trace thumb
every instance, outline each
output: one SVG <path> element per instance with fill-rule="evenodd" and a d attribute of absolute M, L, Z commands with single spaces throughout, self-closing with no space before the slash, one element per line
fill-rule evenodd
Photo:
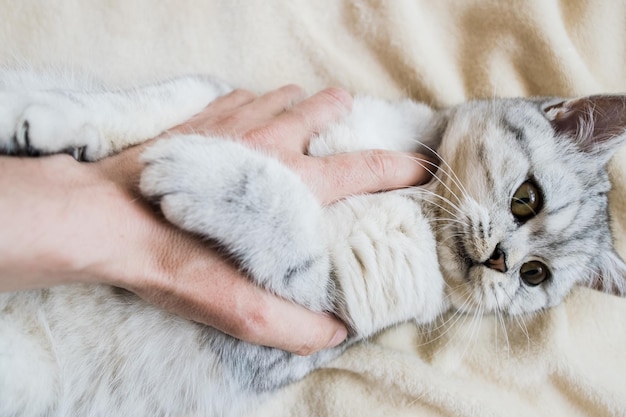
<path fill-rule="evenodd" d="M 229 288 L 227 292 L 230 296 L 218 296 L 218 304 L 222 304 L 216 313 L 210 314 L 210 324 L 234 337 L 256 344 L 279 348 L 300 355 L 308 355 L 323 349 L 335 347 L 345 340 L 347 336 L 347 329 L 340 321 L 326 314 L 316 313 L 296 304 L 274 295 L 254 285 L 250 282 L 244 279 L 235 281 L 236 291 Z"/>
<path fill-rule="evenodd" d="M 429 157 L 419 154 L 380 150 L 367 150 L 363 151 L 331 155 L 321 158 L 315 158 L 316 167 L 310 171 L 316 177 L 305 181 L 311 185 L 314 192 L 324 203 L 329 203 L 351 195 L 394 189 L 422 184 L 428 181 L 436 169 L 436 163 Z"/>
<path fill-rule="evenodd" d="M 253 326 L 248 326 L 247 331 L 236 336 L 257 344 L 275 347 L 300 355 L 309 355 L 323 349 L 335 347 L 345 340 L 347 336 L 347 328 L 340 322 L 327 314 L 315 313 L 297 305 L 269 294 L 264 294 L 265 297 L 273 298 L 270 303 L 265 304 L 265 308 L 257 309 L 255 313 L 258 319 L 259 314 L 264 316 L 262 320 L 258 320 Z"/>

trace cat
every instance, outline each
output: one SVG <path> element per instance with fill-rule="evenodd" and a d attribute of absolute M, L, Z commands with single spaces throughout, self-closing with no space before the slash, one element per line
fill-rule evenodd
<path fill-rule="evenodd" d="M 316 311 L 332 312 L 349 326 L 349 339 L 343 345 L 305 357 L 242 342 L 209 327 L 183 319 L 152 306 L 127 291 L 108 286 L 79 284 L 0 294 L 0 416 L 223 416 L 243 414 L 274 390 L 299 379 L 333 359 L 352 344 L 401 322 L 430 323 L 450 308 L 471 314 L 527 314 L 559 304 L 576 284 L 620 295 L 626 294 L 626 266 L 612 246 L 607 204 L 609 158 L 626 138 L 626 97 L 615 95 L 568 99 L 550 98 L 477 100 L 440 110 L 407 99 L 393 102 L 357 96 L 350 116 L 312 138 L 308 153 L 321 156 L 347 151 L 376 148 L 427 153 L 438 158 L 439 164 L 416 160 L 434 173 L 433 180 L 424 186 L 348 198 L 323 208 L 297 175 L 278 162 L 230 138 L 177 135 L 151 145 L 142 157 L 141 193 L 159 207 L 167 219 L 182 228 L 217 241 L 258 285 Z M 0 149 L 5 155 L 41 155 L 65 152 L 91 162 L 153 137 L 198 113 L 212 100 L 231 91 L 230 86 L 208 77 L 188 76 L 123 91 L 111 90 L 76 76 L 44 75 L 26 70 L 0 71 Z"/>

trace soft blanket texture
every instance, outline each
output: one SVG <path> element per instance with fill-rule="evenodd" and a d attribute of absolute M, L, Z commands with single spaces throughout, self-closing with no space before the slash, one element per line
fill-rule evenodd
<path fill-rule="evenodd" d="M 84 69 L 108 81 L 124 85 L 175 75 L 200 72 L 218 75 L 234 85 L 260 92 L 287 83 L 299 83 L 311 91 L 330 85 L 344 87 L 350 91 L 389 98 L 409 96 L 438 107 L 477 97 L 548 95 L 570 96 L 594 93 L 626 92 L 626 3 L 618 1 L 393 0 L 247 0 L 132 0 L 56 0 L 0 0 L 0 63 L 24 61 L 36 66 L 68 66 Z M 459 315 L 429 332 L 407 324 L 391 330 L 370 343 L 357 346 L 324 369 L 270 397 L 253 415 L 265 416 L 616 416 L 626 415 L 626 353 L 626 300 L 583 289 L 574 293 L 564 305 L 528 319 L 501 322 L 489 316 L 478 320 Z M 626 256 L 626 210 L 626 150 L 612 161 L 612 176 L 615 186 L 611 199 L 615 238 L 622 254 Z"/>

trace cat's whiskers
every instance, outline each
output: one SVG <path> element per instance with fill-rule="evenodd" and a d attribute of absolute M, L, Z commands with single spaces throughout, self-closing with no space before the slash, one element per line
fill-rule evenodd
<path fill-rule="evenodd" d="M 459 206 L 458 206 L 446 197 L 440 195 L 428 189 L 419 187 L 414 187 L 409 189 L 409 190 L 423 193 L 428 194 L 428 196 L 430 196 L 438 198 L 449 205 L 453 208 L 460 212 L 462 211 Z M 433 201 L 429 200 L 424 200 L 429 203 L 434 203 Z M 447 210 L 446 211 L 452 215 L 454 215 L 454 214 Z M 439 205 L 438 207 L 442 208 L 443 210 L 443 207 Z"/>
<path fill-rule="evenodd" d="M 430 326 L 425 330 L 430 334 L 441 331 L 436 337 L 430 338 L 425 342 L 416 346 L 418 347 L 433 343 L 449 334 L 450 330 L 455 332 L 444 344 L 443 348 L 447 347 L 452 340 L 457 338 L 462 329 L 468 329 L 465 333 L 467 341 L 460 358 L 472 355 L 476 345 L 474 342 L 478 337 L 481 327 L 481 323 L 485 314 L 485 302 L 481 299 L 478 300 L 478 304 L 473 307 L 471 313 L 462 311 L 471 303 L 470 289 L 462 284 L 453 287 L 446 282 L 448 288 L 456 290 L 463 287 L 464 291 L 461 297 L 465 300 L 456 308 L 453 314 L 438 322 L 436 326 Z M 511 349 L 511 340 L 509 335 L 508 320 L 509 315 L 506 314 L 499 294 L 494 291 L 494 296 L 496 300 L 496 306 L 493 310 L 495 331 L 496 352 L 500 352 L 501 350 L 498 344 L 500 339 L 504 338 L 505 346 L 504 350 L 510 355 Z M 528 344 L 530 347 L 531 339 L 526 324 L 523 318 L 516 315 L 513 318 L 525 336 Z M 511 296 L 504 291 L 501 292 L 512 302 Z M 501 332 L 503 333 L 503 337 L 497 336 Z"/>
<path fill-rule="evenodd" d="M 466 286 L 460 284 L 454 288 L 450 287 L 453 291 L 461 287 L 462 287 L 464 291 L 460 296 L 464 299 L 460 306 L 455 309 L 455 313 L 446 322 L 450 325 L 446 331 L 447 332 L 455 328 L 455 335 L 461 330 L 456 326 L 460 323 L 464 326 L 467 321 L 475 319 L 476 309 L 472 308 L 473 309 L 465 308 L 472 303 L 471 289 Z M 478 307 L 482 312 L 482 307 L 480 301 Z"/>
<path fill-rule="evenodd" d="M 478 304 L 477 308 L 473 310 L 472 314 L 467 316 L 467 320 L 471 320 L 469 327 L 470 332 L 469 337 L 461 355 L 461 359 L 465 358 L 468 353 L 468 350 L 471 344 L 472 345 L 472 349 L 469 356 L 473 355 L 476 345 L 475 341 L 479 335 L 481 327 L 481 323 L 483 319 L 484 315 L 484 304 L 481 298 Z"/>
<path fill-rule="evenodd" d="M 474 338 L 474 343 L 472 351 L 472 355 L 477 345 L 477 343 L 475 343 L 478 339 L 480 335 L 480 331 L 482 327 L 483 327 L 482 322 L 485 318 L 484 303 L 481 302 L 479 305 L 479 309 L 475 313 L 475 332 L 476 336 Z"/>
<path fill-rule="evenodd" d="M 521 315 L 513 315 L 517 325 L 525 336 L 527 341 L 527 348 L 530 349 L 531 344 L 531 340 L 527 325 L 526 324 L 526 320 L 529 315 L 525 313 Z"/>
<path fill-rule="evenodd" d="M 433 332 L 442 329 L 446 329 L 443 334 L 440 335 L 436 338 L 430 341 L 429 343 L 440 338 L 445 333 L 450 330 L 450 326 L 447 325 L 451 322 L 455 322 L 453 324 L 457 322 L 463 314 L 462 309 L 469 301 L 469 297 L 466 297 L 466 299 L 459 309 L 455 309 L 451 316 L 444 319 L 444 315 L 439 318 L 443 320 L 436 320 L 442 322 L 434 327 L 431 326 L 436 322 L 427 325 L 428 332 Z M 449 289 L 450 287 L 448 283 L 444 282 L 444 283 Z"/>
<path fill-rule="evenodd" d="M 437 172 L 438 173 L 446 174 L 445 175 L 456 188 L 460 193 L 461 197 L 466 200 L 471 199 L 469 194 L 464 186 L 453 171 L 449 172 L 447 171 L 446 167 L 441 167 Z M 458 196 L 456 192 L 451 191 L 449 187 L 446 187 L 455 197 L 459 203 L 463 200 Z M 436 178 L 441 182 L 443 182 L 443 179 L 439 177 Z"/>
<path fill-rule="evenodd" d="M 465 234 L 461 233 L 450 233 L 452 234 L 448 234 L 447 236 L 440 240 L 440 244 L 442 244 L 447 243 L 450 239 L 463 238 Z M 443 227 L 447 227 L 451 226 L 450 222 Z"/>
<path fill-rule="evenodd" d="M 522 331 L 526 337 L 528 345 L 530 347 L 530 337 L 526 323 L 526 317 L 529 316 L 526 313 L 522 314 L 510 314 L 506 317 L 512 317 L 515 321 L 518 326 Z M 510 294 L 503 290 L 503 294 L 508 298 L 510 303 L 513 303 L 513 299 Z"/>
<path fill-rule="evenodd" d="M 429 146 L 421 142 L 416 141 L 419 145 L 423 147 L 437 157 L 440 162 L 438 165 L 430 161 L 427 161 L 432 165 L 437 167 L 437 171 L 443 172 L 457 187 L 461 193 L 464 198 L 469 198 L 469 194 L 463 184 L 450 165 L 436 150 Z M 458 199 L 460 203 L 461 201 L 455 193 L 451 193 Z M 442 180 L 436 177 L 441 183 Z M 445 169 L 442 169 L 442 165 Z"/>
<path fill-rule="evenodd" d="M 436 337 L 430 338 L 425 342 L 417 345 L 416 347 L 421 347 L 433 343 L 447 335 L 451 331 L 456 328 L 457 323 L 461 320 L 467 321 L 469 315 L 462 311 L 464 307 L 468 305 L 471 298 L 469 293 L 469 289 L 465 288 L 465 295 L 464 293 L 465 300 L 458 309 L 455 309 L 451 316 L 445 318 L 441 317 L 442 320 L 436 320 L 441 323 L 433 327 L 434 322 L 426 326 L 425 329 L 429 335 L 435 332 L 442 331 Z M 450 341 L 456 337 L 453 337 L 444 344 L 445 348 Z M 457 328 L 456 332 L 458 332 Z"/>
<path fill-rule="evenodd" d="M 504 339 L 506 344 L 506 349 L 507 356 L 510 355 L 511 347 L 506 323 L 503 310 L 500 304 L 500 300 L 498 298 L 498 292 L 494 290 L 494 297 L 496 301 L 496 306 L 494 310 L 494 314 L 496 319 L 494 322 L 495 328 L 495 339 L 496 353 L 498 353 L 498 325 L 500 326 L 504 335 Z"/>
<path fill-rule="evenodd" d="M 410 189 L 413 192 L 420 192 L 427 195 L 432 198 L 425 198 L 423 201 L 432 205 L 438 208 L 451 216 L 450 222 L 452 221 L 469 228 L 466 218 L 457 213 L 462 213 L 465 211 L 459 206 L 464 202 L 457 194 L 438 174 L 442 172 L 450 179 L 452 183 L 460 192 L 465 202 L 475 202 L 468 194 L 465 188 L 447 162 L 442 158 L 433 150 L 424 145 L 426 147 L 436 154 L 443 163 L 444 167 L 449 167 L 451 174 L 431 161 L 418 158 L 412 158 L 432 175 L 434 179 L 440 183 L 457 201 L 458 205 L 453 202 L 448 198 L 440 194 L 428 189 L 420 187 L 414 187 Z M 436 166 L 439 168 L 435 172 L 424 165 Z M 441 200 L 444 204 L 437 203 L 432 197 Z M 456 210 L 456 213 L 453 213 L 452 209 Z M 449 204 L 450 208 L 444 206 Z"/>
<path fill-rule="evenodd" d="M 447 223 L 452 222 L 467 226 L 468 225 L 460 220 L 459 220 L 447 218 L 431 218 L 430 221 L 435 222 L 439 222 L 447 224 Z"/>
<path fill-rule="evenodd" d="M 416 157 L 408 157 L 412 160 L 417 163 L 423 168 L 449 192 L 456 199 L 459 204 L 463 201 L 461 199 L 436 173 L 442 172 L 448 176 L 453 184 L 459 189 L 464 197 L 468 197 L 462 185 L 456 176 L 455 177 L 451 176 L 448 172 L 441 168 L 438 164 L 427 159 L 420 158 Z M 445 166 L 450 166 L 433 151 L 440 160 L 444 162 Z"/>
<path fill-rule="evenodd" d="M 430 199 L 425 199 L 421 201 L 434 205 L 451 216 L 452 217 L 447 219 L 451 221 L 456 221 L 462 224 L 467 227 L 470 227 L 467 223 L 462 220 L 466 217 L 461 217 L 457 214 L 453 212 L 445 206 Z M 439 195 L 430 190 L 421 188 L 414 188 L 410 190 L 412 192 L 426 194 L 429 196 L 436 197 L 440 199 L 449 204 L 452 208 L 457 209 L 460 213 L 461 209 L 445 197 Z"/>
<path fill-rule="evenodd" d="M 456 194 L 443 180 L 443 179 L 438 176 L 437 173 L 442 172 L 448 174 L 437 165 L 437 164 L 433 162 L 428 160 L 415 157 L 411 157 L 412 160 L 417 163 L 429 173 L 436 180 L 444 187 L 445 187 L 450 194 L 455 197 L 458 203 L 461 203 L 462 201 Z M 427 166 L 435 167 L 436 169 L 432 169 Z M 454 180 L 451 182 L 455 183 Z"/>

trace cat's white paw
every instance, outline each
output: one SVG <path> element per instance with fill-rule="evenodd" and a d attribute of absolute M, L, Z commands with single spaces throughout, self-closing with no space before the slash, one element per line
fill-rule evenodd
<path fill-rule="evenodd" d="M 235 257 L 256 282 L 276 293 L 317 310 L 330 309 L 328 294 L 332 284 L 329 275 L 329 259 L 321 228 L 321 208 L 313 195 L 293 172 L 275 160 L 253 151 L 233 141 L 195 136 L 182 136 L 175 138 L 162 140 L 147 150 L 141 157 L 146 166 L 142 174 L 140 187 L 143 194 L 159 203 L 162 211 L 168 220 L 184 229 L 217 241 Z"/>
<path fill-rule="evenodd" d="M 69 153 L 79 160 L 94 160 L 106 155 L 107 151 L 101 142 L 99 133 L 96 128 L 87 122 L 86 118 L 79 109 L 63 108 L 58 108 L 47 105 L 34 104 L 27 107 L 17 121 L 14 139 L 15 143 L 16 153 L 34 156 L 42 154 Z"/>
<path fill-rule="evenodd" d="M 0 151 L 10 155 L 16 155 L 35 156 L 44 154 L 65 153 L 73 154 L 78 159 L 95 160 L 107 154 L 107 150 L 102 142 L 98 131 L 89 121 L 88 115 L 78 106 L 67 100 L 60 98 L 53 99 L 52 95 L 41 100 L 36 100 L 24 94 L 0 94 Z"/>

